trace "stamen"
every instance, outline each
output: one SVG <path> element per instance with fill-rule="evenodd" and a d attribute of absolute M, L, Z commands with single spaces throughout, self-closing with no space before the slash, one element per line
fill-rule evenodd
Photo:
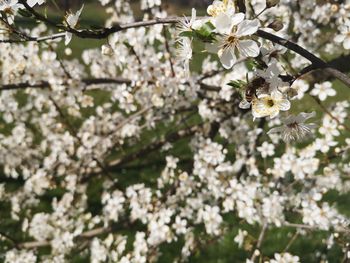
<path fill-rule="evenodd" d="M 267 101 L 267 104 L 269 107 L 273 107 L 275 103 L 274 102 L 272 99 L 270 99 Z"/>

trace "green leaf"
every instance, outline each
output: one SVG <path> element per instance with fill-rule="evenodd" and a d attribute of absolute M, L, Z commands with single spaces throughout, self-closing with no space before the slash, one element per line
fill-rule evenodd
<path fill-rule="evenodd" d="M 211 22 L 208 22 L 204 24 L 200 29 L 196 31 L 196 33 L 203 37 L 207 37 L 211 36 L 211 35 L 213 32 L 215 28 L 212 24 Z"/>
<path fill-rule="evenodd" d="M 190 38 L 195 36 L 195 32 L 191 31 L 186 31 L 182 32 L 178 35 L 182 37 L 186 37 Z"/>
<path fill-rule="evenodd" d="M 226 84 L 236 89 L 241 89 L 248 84 L 244 81 L 240 80 L 233 80 L 235 81 L 231 81 L 228 83 Z"/>

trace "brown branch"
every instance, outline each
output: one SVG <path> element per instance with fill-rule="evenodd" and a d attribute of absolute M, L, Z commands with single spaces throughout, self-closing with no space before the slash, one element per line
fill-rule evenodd
<path fill-rule="evenodd" d="M 118 77 L 114 78 L 87 78 L 80 80 L 86 85 L 92 85 L 111 84 L 131 84 L 132 82 L 131 80 L 121 77 Z M 45 81 L 40 81 L 42 82 L 34 83 L 32 84 L 28 82 L 9 84 L 5 84 L 0 86 L 0 91 L 7 90 L 27 89 L 28 88 L 39 88 L 43 89 L 46 88 L 50 88 L 50 86 L 49 82 Z M 64 85 L 68 85 L 68 83 L 63 83 Z"/>
<path fill-rule="evenodd" d="M 0 40 L 0 43 L 16 43 L 33 42 L 41 42 L 45 41 L 50 40 L 60 39 L 65 37 L 65 33 L 57 33 L 55 34 L 46 36 L 38 37 L 30 36 L 30 38 L 26 39 L 4 39 Z"/>
<path fill-rule="evenodd" d="M 295 233 L 289 241 L 283 251 L 283 252 L 287 252 L 291 246 L 297 238 L 299 236 L 299 232 L 297 230 Z"/>
<path fill-rule="evenodd" d="M 124 24 L 119 24 L 112 27 L 94 31 L 85 29 L 77 30 L 60 25 L 48 19 L 42 15 L 37 12 L 27 4 L 25 0 L 19 0 L 26 8 L 29 12 L 33 14 L 35 18 L 43 22 L 53 26 L 59 29 L 70 32 L 79 37 L 82 38 L 103 39 L 108 37 L 111 34 L 118 32 L 123 31 L 127 29 L 132 28 L 144 27 L 159 24 L 174 24 L 179 22 L 182 18 L 177 17 L 163 18 L 157 18 L 153 20 L 136 22 Z M 262 30 L 257 30 L 256 35 L 262 38 L 283 46 L 290 50 L 295 52 L 305 58 L 309 60 L 312 64 L 314 68 L 321 68 L 331 75 L 340 80 L 350 88 L 350 78 L 346 75 L 338 70 L 332 67 L 332 66 L 313 54 L 297 44 L 285 39 L 271 33 L 266 32 Z M 33 41 L 35 41 L 35 38 L 29 37 Z M 65 35 L 61 35 L 62 37 Z"/>
<path fill-rule="evenodd" d="M 116 77 L 114 78 L 86 78 L 81 80 L 85 85 L 89 86 L 93 85 L 114 84 L 128 84 L 129 86 L 133 82 L 129 79 L 121 77 Z M 36 88 L 43 89 L 50 88 L 50 84 L 49 83 L 45 81 L 41 81 L 41 82 L 30 84 L 32 83 L 26 82 L 20 83 L 6 84 L 0 85 L 0 91 L 9 90 L 16 90 L 32 88 Z M 221 88 L 218 86 L 209 85 L 205 84 L 200 81 L 201 80 L 200 78 L 198 84 L 200 85 L 203 90 L 212 91 L 220 91 Z M 68 83 L 63 83 L 63 85 L 68 85 Z M 221 72 L 217 72 L 216 74 L 220 73 Z"/>
<path fill-rule="evenodd" d="M 266 32 L 262 30 L 258 30 L 256 34 L 258 36 L 262 38 L 283 46 L 290 50 L 291 50 L 305 58 L 309 60 L 315 66 L 319 68 L 323 68 L 327 67 L 327 63 L 310 52 L 303 48 L 297 44 L 285 39 L 271 33 Z"/>
<path fill-rule="evenodd" d="M 163 34 L 165 41 L 165 47 L 169 57 L 168 58 L 168 59 L 170 66 L 172 74 L 172 77 L 175 77 L 176 76 L 174 68 L 173 63 L 171 56 L 171 53 L 169 43 L 167 38 L 167 34 L 166 29 L 167 28 L 163 27 Z"/>
<path fill-rule="evenodd" d="M 350 88 L 350 77 L 336 69 L 331 67 L 332 66 L 321 59 L 297 44 L 273 34 L 266 32 L 262 30 L 258 30 L 256 34 L 260 37 L 271 41 L 272 42 L 283 46 L 290 50 L 291 50 L 305 58 L 309 60 L 312 64 L 306 71 L 306 73 L 314 69 L 324 69 L 327 73 L 336 78 L 340 80 Z"/>
<path fill-rule="evenodd" d="M 102 227 L 94 229 L 82 233 L 82 234 L 77 237 L 78 238 L 92 238 L 96 236 L 104 234 L 112 231 L 113 229 L 110 227 Z M 34 241 L 24 242 L 17 245 L 18 248 L 21 249 L 32 249 L 37 248 L 50 246 L 51 245 L 50 241 L 44 240 L 46 241 Z"/>
<path fill-rule="evenodd" d="M 114 160 L 109 163 L 108 169 L 111 170 L 118 168 L 123 165 L 131 162 L 142 156 L 145 156 L 159 149 L 168 142 L 173 142 L 183 138 L 189 137 L 197 132 L 201 126 L 202 125 L 197 125 L 193 126 L 188 129 L 180 130 L 169 134 L 169 135 L 165 136 L 165 138 L 146 146 L 143 148 L 134 153 L 132 153 L 122 158 Z"/>

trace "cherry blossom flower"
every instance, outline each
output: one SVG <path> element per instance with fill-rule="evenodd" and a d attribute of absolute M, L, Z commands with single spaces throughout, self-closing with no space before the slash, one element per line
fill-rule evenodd
<path fill-rule="evenodd" d="M 336 91 L 332 88 L 332 83 L 328 81 L 327 81 L 320 84 L 315 84 L 315 86 L 312 90 L 310 94 L 314 96 L 318 96 L 318 97 L 321 101 L 325 101 L 328 96 L 334 96 L 336 95 Z"/>
<path fill-rule="evenodd" d="M 279 127 L 272 128 L 272 129 L 268 131 L 268 134 L 277 133 L 281 133 L 282 138 L 285 142 L 289 142 L 294 140 L 298 140 L 304 138 L 307 134 L 311 132 L 311 130 L 317 127 L 317 125 L 312 123 L 308 124 L 305 123 L 305 121 L 313 117 L 315 117 L 316 113 L 312 112 L 313 113 L 301 113 L 296 116 L 292 115 L 283 120 L 284 125 Z"/>
<path fill-rule="evenodd" d="M 77 24 L 82 11 L 84 7 L 84 4 L 75 14 L 71 13 L 69 13 L 66 17 L 66 22 L 68 27 L 73 29 L 75 28 Z M 70 32 L 66 31 L 65 40 L 65 45 L 68 45 L 70 42 L 72 38 L 73 34 Z"/>
<path fill-rule="evenodd" d="M 235 6 L 234 1 L 230 0 L 222 0 L 224 1 L 218 0 L 214 0 L 214 2 L 210 5 L 209 5 L 207 9 L 207 13 L 211 16 L 215 17 L 223 13 L 227 13 L 232 14 L 235 12 Z"/>
<path fill-rule="evenodd" d="M 182 32 L 191 31 L 194 29 L 199 29 L 202 25 L 203 22 L 207 20 L 205 19 L 197 19 L 196 10 L 197 9 L 192 8 L 191 18 L 189 20 L 186 16 L 185 18 L 180 20 L 178 26 L 177 25 L 178 34 L 180 35 Z"/>
<path fill-rule="evenodd" d="M 265 94 L 260 95 L 258 98 L 253 99 L 252 104 L 252 113 L 254 118 L 260 118 L 270 116 L 270 118 L 274 118 L 278 115 L 280 111 L 286 111 L 290 109 L 290 102 L 279 92 L 273 92 L 271 95 Z"/>
<path fill-rule="evenodd" d="M 340 43 L 342 44 L 345 49 L 350 49 L 350 20 L 347 20 L 347 22 L 339 27 L 340 33 L 340 34 L 335 37 L 334 40 L 335 42 Z"/>
<path fill-rule="evenodd" d="M 270 260 L 269 263 L 299 263 L 300 261 L 299 257 L 297 256 L 293 256 L 292 254 L 288 253 L 284 253 L 280 254 L 276 253 L 274 255 L 274 259 Z"/>
<path fill-rule="evenodd" d="M 0 3 L 0 11 L 6 14 L 9 23 L 12 24 L 14 23 L 14 17 L 19 8 L 23 8 L 23 5 L 19 3 L 18 4 L 18 0 L 1 0 Z M 1 16 L 3 16 L 2 14 Z"/>
<path fill-rule="evenodd" d="M 192 58 L 192 42 L 189 38 L 185 37 L 178 39 L 177 58 L 180 63 L 183 64 L 184 69 L 186 74 L 186 76 L 188 76 L 190 71 L 189 65 L 190 61 Z"/>
<path fill-rule="evenodd" d="M 212 52 L 217 53 L 223 66 L 227 69 L 232 68 L 236 61 L 238 56 L 249 57 L 256 57 L 259 55 L 260 49 L 258 45 L 254 40 L 248 39 L 246 38 L 253 34 L 257 31 L 260 24 L 257 19 L 253 20 L 244 20 L 244 13 L 238 13 L 231 16 L 227 13 L 223 13 L 215 17 L 214 23 L 216 30 L 219 34 L 215 43 L 206 46 L 208 51 Z"/>
<path fill-rule="evenodd" d="M 265 158 L 269 156 L 273 156 L 274 155 L 274 151 L 275 149 L 274 145 L 267 142 L 263 142 L 263 144 L 256 149 L 262 154 L 260 155 L 264 158 Z"/>

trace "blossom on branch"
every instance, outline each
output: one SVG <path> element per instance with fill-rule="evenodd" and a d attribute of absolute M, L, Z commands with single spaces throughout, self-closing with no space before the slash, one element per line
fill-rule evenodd
<path fill-rule="evenodd" d="M 84 7 L 84 5 L 74 14 L 75 13 L 71 13 L 67 14 L 65 21 L 68 27 L 68 28 L 72 29 L 76 29 L 75 28 L 77 24 L 82 11 Z M 65 40 L 65 45 L 68 45 L 72 39 L 73 33 L 66 31 Z"/>
<path fill-rule="evenodd" d="M 262 94 L 257 98 L 255 98 L 252 102 L 252 113 L 254 118 L 260 118 L 270 116 L 268 117 L 273 118 L 278 115 L 280 111 L 286 111 L 290 109 L 290 102 L 285 98 L 283 94 L 277 91 L 278 92 L 273 92 L 271 95 L 267 94 Z"/>
<path fill-rule="evenodd" d="M 222 64 L 226 69 L 230 69 L 234 65 L 237 60 L 237 57 L 241 56 L 246 57 L 258 57 L 260 50 L 259 45 L 255 41 L 248 38 L 247 37 L 255 33 L 258 29 L 260 24 L 257 19 L 253 20 L 244 20 L 244 13 L 238 13 L 231 16 L 230 14 L 226 13 L 222 13 L 214 18 L 214 24 L 216 31 L 219 35 L 216 40 L 213 44 L 207 46 L 208 51 L 213 52 L 217 52 L 219 57 Z"/>
<path fill-rule="evenodd" d="M 305 137 L 309 132 L 310 134 L 311 130 L 317 127 L 317 125 L 312 123 L 308 124 L 305 123 L 305 121 L 313 117 L 315 117 L 316 113 L 312 112 L 313 113 L 300 113 L 296 116 L 292 115 L 283 120 L 284 125 L 280 127 L 275 127 L 268 131 L 268 134 L 277 133 L 281 133 L 282 138 L 285 142 L 289 142 L 295 140 L 299 140 Z"/>

